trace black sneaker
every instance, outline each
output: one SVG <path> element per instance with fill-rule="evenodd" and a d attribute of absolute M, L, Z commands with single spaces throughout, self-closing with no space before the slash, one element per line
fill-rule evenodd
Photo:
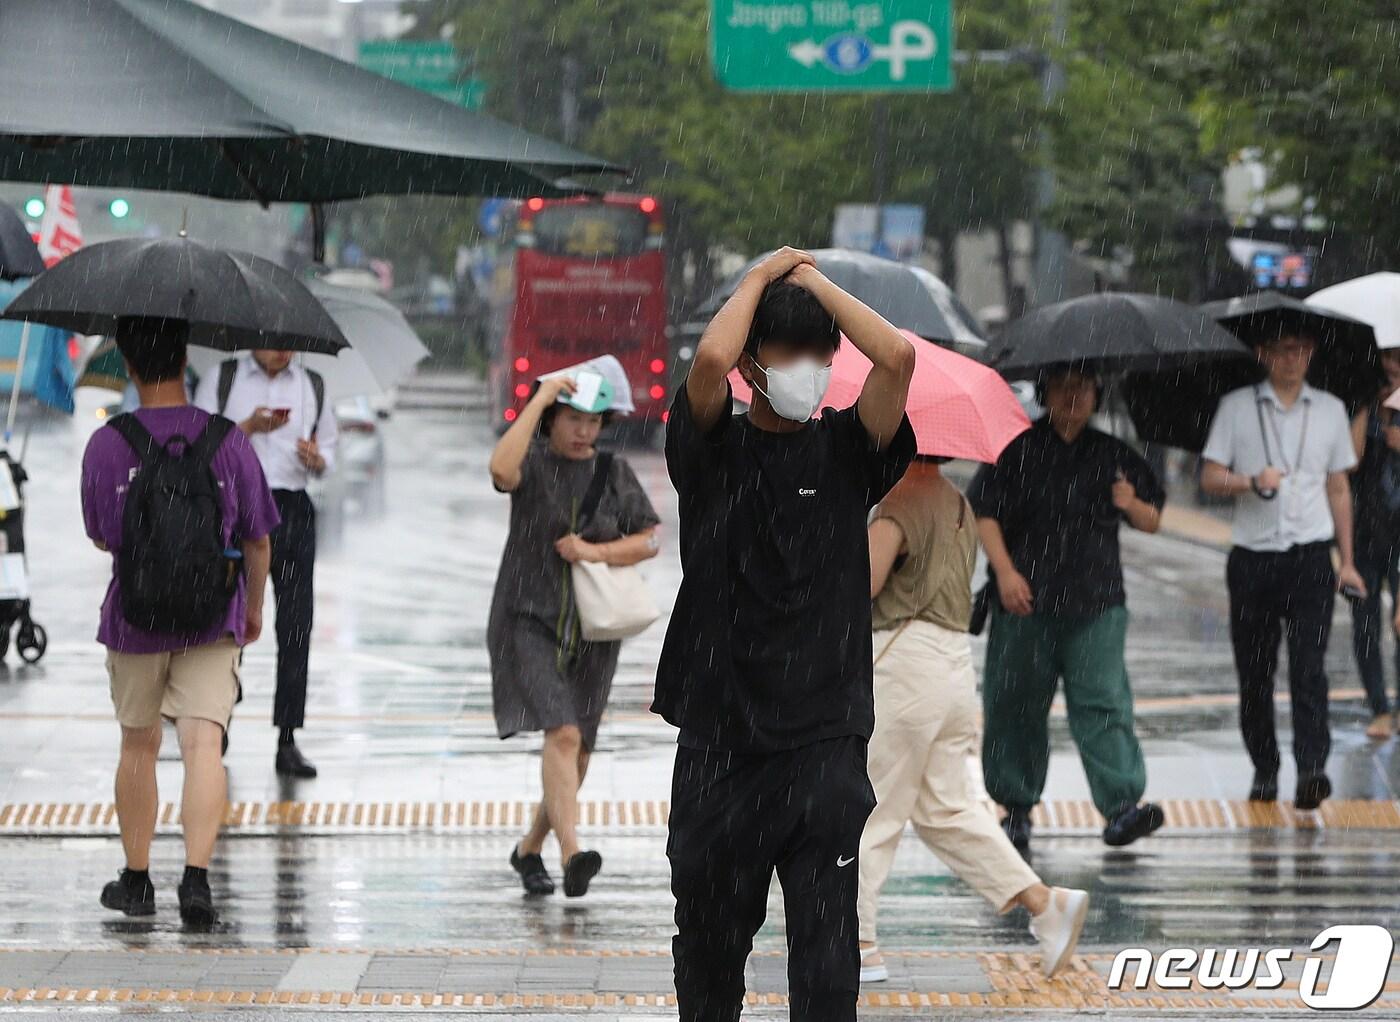
<path fill-rule="evenodd" d="M 581 897 L 587 893 L 590 882 L 601 871 L 602 857 L 597 851 L 579 851 L 569 859 L 564 870 L 564 892 L 567 897 Z"/>
<path fill-rule="evenodd" d="M 1106 844 L 1115 847 L 1123 847 L 1151 834 L 1161 827 L 1165 821 L 1164 813 L 1160 806 L 1153 803 L 1144 803 L 1122 810 L 1111 819 L 1103 832 L 1103 839 Z"/>
<path fill-rule="evenodd" d="M 1001 820 L 1001 825 L 1008 838 L 1019 853 L 1028 861 L 1030 856 L 1030 846 L 1032 827 L 1030 810 L 1019 808 L 1008 809 L 1007 815 Z"/>
<path fill-rule="evenodd" d="M 1277 800 L 1278 795 L 1277 772 L 1267 772 L 1256 769 L 1249 795 L 1249 801 L 1264 802 L 1272 802 Z"/>
<path fill-rule="evenodd" d="M 213 926 L 218 921 L 218 915 L 214 907 L 211 890 L 206 879 L 187 878 L 181 881 L 178 891 L 181 918 L 189 927 L 206 928 Z"/>
<path fill-rule="evenodd" d="M 1332 787 L 1329 779 L 1325 774 L 1318 773 L 1300 777 L 1296 790 L 1294 806 L 1297 810 L 1310 811 L 1318 809 L 1323 801 L 1331 795 Z"/>
<path fill-rule="evenodd" d="M 520 875 L 525 892 L 531 895 L 552 895 L 555 891 L 555 886 L 545 867 L 542 857 L 537 854 L 519 855 L 518 847 L 512 849 L 509 862 L 512 868 Z"/>
<path fill-rule="evenodd" d="M 155 901 L 154 888 L 148 877 L 144 880 L 135 879 L 131 870 L 123 868 L 118 879 L 105 884 L 99 900 L 104 907 L 121 912 L 129 916 L 150 916 L 155 914 Z"/>

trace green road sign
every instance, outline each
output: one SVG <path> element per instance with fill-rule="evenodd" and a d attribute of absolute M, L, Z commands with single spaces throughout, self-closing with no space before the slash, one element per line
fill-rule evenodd
<path fill-rule="evenodd" d="M 802 91 L 841 91 L 850 92 L 949 91 L 953 86 L 953 22 L 951 0 L 713 0 L 711 27 L 712 57 L 717 81 L 735 91 L 797 92 Z"/>
<path fill-rule="evenodd" d="M 483 80 L 463 77 L 463 64 L 461 56 L 449 41 L 372 40 L 359 43 L 358 60 L 360 66 L 398 82 L 430 93 L 448 101 L 472 109 L 481 108 L 486 87 Z"/>

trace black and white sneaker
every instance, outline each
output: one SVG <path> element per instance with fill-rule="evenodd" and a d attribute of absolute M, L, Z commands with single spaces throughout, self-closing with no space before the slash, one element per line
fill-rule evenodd
<path fill-rule="evenodd" d="M 106 908 L 122 912 L 128 916 L 150 916 L 155 914 L 155 901 L 154 888 L 147 873 L 144 879 L 138 877 L 133 871 L 123 868 L 118 879 L 106 884 L 101 893 L 100 902 Z"/>

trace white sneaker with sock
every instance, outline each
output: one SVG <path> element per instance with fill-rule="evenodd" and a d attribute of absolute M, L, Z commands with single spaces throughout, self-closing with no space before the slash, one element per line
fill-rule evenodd
<path fill-rule="evenodd" d="M 1042 970 L 1047 977 L 1052 977 L 1067 963 L 1076 948 L 1087 914 L 1089 900 L 1087 891 L 1054 887 L 1050 889 L 1049 903 L 1045 911 L 1031 918 L 1030 929 L 1042 950 Z"/>
<path fill-rule="evenodd" d="M 878 946 L 860 950 L 860 982 L 867 983 L 888 981 L 889 976 L 888 967 L 882 962 L 867 966 L 867 960 L 880 954 Z"/>

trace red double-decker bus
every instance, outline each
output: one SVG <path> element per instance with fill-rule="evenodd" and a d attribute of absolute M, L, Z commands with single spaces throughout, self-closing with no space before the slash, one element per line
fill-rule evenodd
<path fill-rule="evenodd" d="M 664 275 L 664 229 L 659 203 L 651 196 L 612 195 L 554 200 L 533 198 L 520 204 L 509 273 L 500 282 L 508 297 L 500 309 L 489 377 L 497 426 L 504 428 L 518 416 L 538 376 L 602 354 L 612 354 L 621 362 L 631 381 L 636 412 L 630 419 L 645 430 L 660 423 L 667 404 L 669 350 Z"/>

